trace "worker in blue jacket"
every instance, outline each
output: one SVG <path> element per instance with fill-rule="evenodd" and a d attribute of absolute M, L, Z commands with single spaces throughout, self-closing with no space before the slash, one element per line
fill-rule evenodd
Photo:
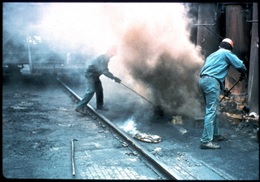
<path fill-rule="evenodd" d="M 110 60 L 116 53 L 116 48 L 114 47 L 110 47 L 105 54 L 102 54 L 93 60 L 87 68 L 85 72 L 85 76 L 87 83 L 87 89 L 84 96 L 83 95 L 83 99 L 79 101 L 75 110 L 78 112 L 84 113 L 84 108 L 88 103 L 94 95 L 96 92 L 96 109 L 99 110 L 108 110 L 108 108 L 104 107 L 103 104 L 104 104 L 103 91 L 102 84 L 100 78 L 99 78 L 102 74 L 118 83 L 122 82 L 121 81 L 118 77 L 116 77 L 110 72 L 108 68 L 108 64 Z"/>
<path fill-rule="evenodd" d="M 206 111 L 204 121 L 204 127 L 201 139 L 200 138 L 201 146 L 200 144 L 201 149 L 217 149 L 222 148 L 217 144 L 213 142 L 218 141 L 227 139 L 220 134 L 218 123 L 218 118 L 219 98 L 221 90 L 226 91 L 224 84 L 224 81 L 228 73 L 229 67 L 232 66 L 241 73 L 240 79 L 242 80 L 247 70 L 242 60 L 239 59 L 232 51 L 234 44 L 232 40 L 228 38 L 222 40 L 219 46 L 219 49 L 208 56 L 200 72 L 200 76 L 199 85 L 202 91 L 206 107 Z"/>

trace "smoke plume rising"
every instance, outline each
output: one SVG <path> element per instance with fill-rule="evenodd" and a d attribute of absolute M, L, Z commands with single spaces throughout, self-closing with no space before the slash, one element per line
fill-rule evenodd
<path fill-rule="evenodd" d="M 102 53 L 109 45 L 117 45 L 118 49 L 118 55 L 114 57 L 110 63 L 110 70 L 116 75 L 138 92 L 150 100 L 156 105 L 160 105 L 166 111 L 173 114 L 197 115 L 200 111 L 200 104 L 198 100 L 198 90 L 197 83 L 199 70 L 203 63 L 199 48 L 190 41 L 190 27 L 193 22 L 191 17 L 188 17 L 188 7 L 181 3 L 4 3 L 3 21 L 4 35 L 4 41 L 15 35 L 17 44 L 24 42 L 27 36 L 40 36 L 45 43 L 49 46 L 51 50 L 63 55 L 69 52 L 78 52 L 86 55 L 96 55 Z M 74 60 L 70 60 L 71 66 L 73 66 Z M 86 62 L 91 61 L 87 57 Z"/>
<path fill-rule="evenodd" d="M 184 5 L 175 3 L 163 4 L 139 4 L 138 7 L 131 6 L 126 9 L 122 9 L 123 13 L 119 18 L 125 20 L 118 24 L 124 24 L 124 29 L 120 35 L 120 45 L 121 51 L 119 60 L 123 60 L 124 73 L 128 73 L 135 82 L 131 82 L 133 87 L 152 101 L 155 105 L 160 105 L 166 111 L 173 114 L 181 114 L 191 116 L 201 113 L 198 97 L 199 92 L 197 85 L 199 70 L 203 63 L 203 59 L 200 55 L 199 48 L 190 42 L 190 30 L 191 20 L 187 14 L 188 10 Z"/>

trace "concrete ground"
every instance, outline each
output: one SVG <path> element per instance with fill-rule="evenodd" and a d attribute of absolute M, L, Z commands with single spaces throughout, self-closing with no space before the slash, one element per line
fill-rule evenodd
<path fill-rule="evenodd" d="M 218 143 L 222 148 L 218 150 L 204 150 L 200 149 L 200 139 L 203 128 L 203 120 L 196 121 L 194 118 L 180 116 L 183 122 L 173 122 L 173 115 L 166 115 L 162 117 L 154 117 L 153 108 L 139 96 L 130 91 L 121 85 L 112 82 L 108 78 L 103 78 L 103 83 L 106 105 L 110 108 L 109 112 L 102 113 L 131 135 L 134 129 L 135 130 L 145 133 L 158 135 L 162 137 L 162 142 L 155 144 L 140 142 L 145 147 L 157 157 L 174 170 L 179 167 L 184 173 L 188 173 L 200 180 L 227 180 L 231 179 L 238 180 L 259 180 L 259 141 L 257 138 L 257 130 L 259 127 L 259 121 L 251 121 L 247 122 L 231 117 L 227 116 L 228 110 L 232 113 L 241 113 L 234 108 L 236 104 L 222 102 L 221 106 L 224 112 L 220 112 L 219 117 L 220 132 L 229 139 Z M 125 125 L 129 120 L 133 120 L 135 124 L 131 131 L 126 129 Z M 84 92 L 84 84 L 76 88 L 81 96 Z M 93 98 L 90 103 L 95 107 L 95 98 Z"/>
<path fill-rule="evenodd" d="M 42 179 L 93 179 L 97 180 L 104 179 L 111 179 L 120 180 L 124 179 L 151 180 L 161 179 L 160 175 L 148 166 L 138 155 L 121 140 L 116 136 L 94 115 L 85 115 L 75 112 L 75 104 L 72 100 L 57 83 L 49 82 L 38 77 L 33 79 L 31 78 L 21 80 L 17 79 L 12 80 L 3 83 L 2 130 L 2 176 L 1 180 Z M 73 142 L 74 146 L 75 175 L 72 174 L 72 139 L 78 140 Z"/>
<path fill-rule="evenodd" d="M 17 83 L 10 88 L 3 86 L 3 173 L 5 177 L 25 178 L 29 177 L 40 178 L 71 179 L 69 142 L 73 138 L 81 139 L 75 143 L 79 153 L 86 160 L 78 164 L 82 170 L 77 172 L 83 179 L 87 179 L 86 172 L 87 166 L 95 167 L 94 161 L 99 159 L 94 157 L 92 162 L 87 160 L 102 148 L 108 147 L 107 153 L 115 148 L 121 148 L 123 153 L 129 153 L 129 158 L 118 162 L 124 166 L 124 162 L 133 162 L 138 160 L 123 148 L 119 143 L 108 144 L 96 142 L 107 136 L 104 128 L 90 124 L 87 119 L 74 111 L 76 104 L 64 93 L 52 87 L 50 83 L 40 83 L 40 88 L 37 80 L 30 80 L 31 86 L 22 93 Z M 203 127 L 203 121 L 196 121 L 192 118 L 181 117 L 181 122 L 173 122 L 173 116 L 167 114 L 162 117 L 154 117 L 153 108 L 145 101 L 125 88 L 107 79 L 103 79 L 105 105 L 109 107 L 109 111 L 101 113 L 131 136 L 138 131 L 145 133 L 158 135 L 162 137 L 162 141 L 158 143 L 147 143 L 139 141 L 139 143 L 174 171 L 181 173 L 189 179 L 208 180 L 259 180 L 259 143 L 256 137 L 257 122 L 253 121 L 247 122 L 228 117 L 223 113 L 219 114 L 221 133 L 229 139 L 218 144 L 223 148 L 216 150 L 203 150 L 199 148 L 199 140 Z M 75 84 L 68 82 L 79 96 L 84 96 L 84 84 Z M 110 167 L 105 164 L 107 171 L 114 168 L 113 160 L 109 160 L 111 155 L 107 154 L 108 158 L 101 159 L 111 163 Z M 157 179 L 156 175 L 141 176 L 146 172 L 142 172 L 136 176 L 152 179 Z M 86 133 L 87 128 L 96 128 L 95 132 Z M 89 104 L 95 107 L 95 97 L 93 97 Z M 39 93 L 32 92 L 36 89 Z M 135 171 L 133 166 L 130 170 Z M 112 178 L 107 174 L 108 179 Z M 80 142 L 85 144 L 80 146 Z"/>

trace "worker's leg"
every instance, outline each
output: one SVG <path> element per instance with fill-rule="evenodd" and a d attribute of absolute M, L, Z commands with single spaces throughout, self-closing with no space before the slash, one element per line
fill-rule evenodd
<path fill-rule="evenodd" d="M 79 109 L 85 106 L 86 106 L 93 96 L 95 92 L 95 84 L 93 78 L 89 77 L 86 77 L 87 80 L 86 84 L 87 82 L 86 87 L 87 87 L 86 90 L 85 94 L 82 99 L 83 100 L 80 100 L 77 104 L 77 108 Z"/>
<path fill-rule="evenodd" d="M 95 81 L 96 98 L 96 107 L 98 108 L 102 108 L 104 103 L 103 89 L 102 84 L 100 80 L 101 79 L 98 79 L 96 80 Z"/>
<path fill-rule="evenodd" d="M 216 116 L 214 122 L 214 129 L 213 136 L 219 136 L 220 135 L 219 126 L 218 114 L 219 112 L 219 100 L 218 98 L 216 105 Z M 219 95 L 218 93 L 218 97 L 219 99 Z"/>
<path fill-rule="evenodd" d="M 214 126 L 218 112 L 219 99 L 219 95 L 220 89 L 218 81 L 216 79 L 209 77 L 208 77 L 201 79 L 200 82 L 199 82 L 204 94 L 206 103 L 206 113 L 204 121 L 204 127 L 201 139 L 201 142 L 204 143 L 211 142 L 213 139 L 214 130 Z"/>

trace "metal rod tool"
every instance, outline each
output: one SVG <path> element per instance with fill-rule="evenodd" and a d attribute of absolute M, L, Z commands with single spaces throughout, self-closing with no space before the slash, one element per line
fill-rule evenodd
<path fill-rule="evenodd" d="M 138 93 L 134 90 L 129 87 L 128 86 L 121 82 L 121 84 L 133 92 L 138 95 L 151 104 L 154 105 L 153 103 L 143 96 Z"/>
<path fill-rule="evenodd" d="M 72 169 L 72 175 L 75 176 L 75 160 L 74 162 L 75 154 L 74 156 L 75 152 L 74 147 L 75 149 L 74 145 L 74 141 L 79 141 L 77 139 L 73 139 L 72 141 L 71 139 L 71 151 L 72 151 L 71 155 Z"/>
<path fill-rule="evenodd" d="M 240 79 L 226 92 L 228 93 L 237 85 L 240 80 Z M 225 97 L 225 95 L 224 95 L 219 102 L 223 102 L 222 101 Z"/>

